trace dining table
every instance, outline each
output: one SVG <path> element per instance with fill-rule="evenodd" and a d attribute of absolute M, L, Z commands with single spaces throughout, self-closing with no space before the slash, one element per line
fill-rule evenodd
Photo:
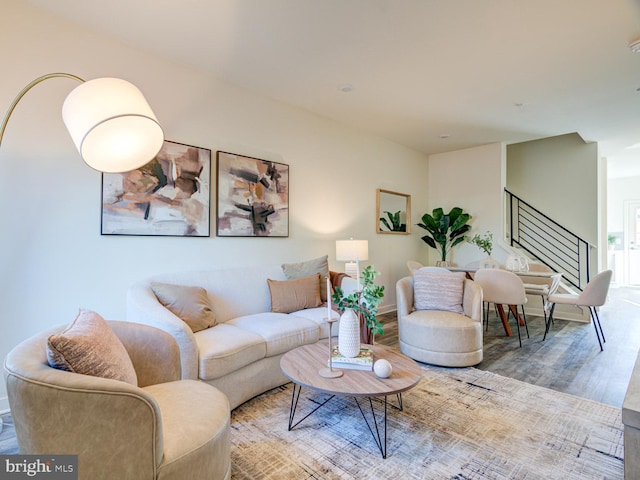
<path fill-rule="evenodd" d="M 547 297 L 555 293 L 560 283 L 562 277 L 562 273 L 553 271 L 546 272 L 522 270 L 509 270 L 521 278 L 525 286 L 532 286 L 525 281 L 527 278 L 538 279 L 549 279 L 551 280 Z M 500 304 L 496 304 L 496 309 L 506 334 L 509 337 L 513 335 L 512 331 L 508 322 L 508 314 L 504 306 Z M 467 278 L 473 280 L 473 274 L 479 269 L 476 267 L 460 267 L 448 266 L 447 269 L 452 272 L 464 272 Z M 518 313 L 516 305 L 508 305 L 507 307 L 521 325 L 524 326 L 524 322 Z"/>

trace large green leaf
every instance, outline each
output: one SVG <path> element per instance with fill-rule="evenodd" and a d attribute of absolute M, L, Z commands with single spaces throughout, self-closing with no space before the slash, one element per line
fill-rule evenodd
<path fill-rule="evenodd" d="M 436 222 L 439 222 L 440 218 L 444 215 L 444 212 L 442 208 L 437 208 L 432 211 L 432 213 L 433 217 Z"/>
<path fill-rule="evenodd" d="M 448 215 L 444 215 L 440 218 L 439 223 L 439 231 L 445 233 L 449 230 L 450 224 L 450 218 Z"/>
<path fill-rule="evenodd" d="M 438 223 L 436 222 L 435 218 L 430 215 L 427 213 L 422 216 L 422 224 L 417 225 L 425 229 L 430 232 L 437 231 L 438 227 Z"/>
<path fill-rule="evenodd" d="M 449 248 L 452 248 L 465 240 L 464 237 L 460 237 L 456 239 L 451 243 L 451 247 Z"/>
<path fill-rule="evenodd" d="M 471 225 L 463 225 L 463 226 L 454 231 L 453 230 L 449 236 L 451 240 L 465 234 L 466 233 L 471 229 Z"/>
<path fill-rule="evenodd" d="M 464 214 L 457 216 L 457 217 L 455 221 L 454 220 L 451 226 L 451 230 L 453 231 L 457 230 L 468 222 L 471 218 L 472 217 L 468 214 Z"/>
<path fill-rule="evenodd" d="M 435 249 L 437 249 L 436 243 L 432 237 L 428 235 L 426 235 L 420 238 L 431 247 Z"/>
<path fill-rule="evenodd" d="M 453 207 L 449 213 L 450 214 L 448 214 L 450 218 L 452 223 L 455 223 L 460 215 L 464 212 L 463 211 L 460 207 Z"/>

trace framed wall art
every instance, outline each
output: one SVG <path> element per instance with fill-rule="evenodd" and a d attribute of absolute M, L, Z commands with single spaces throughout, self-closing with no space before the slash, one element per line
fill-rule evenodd
<path fill-rule="evenodd" d="M 289 165 L 225 152 L 217 151 L 217 216 L 216 227 L 217 235 L 223 237 L 287 237 L 289 228 Z"/>
<path fill-rule="evenodd" d="M 115 174 L 102 173 L 102 202 L 101 235 L 137 235 L 210 237 L 210 198 L 211 150 L 169 141 L 165 141 L 162 148 L 155 158 L 141 168 L 128 172 Z"/>

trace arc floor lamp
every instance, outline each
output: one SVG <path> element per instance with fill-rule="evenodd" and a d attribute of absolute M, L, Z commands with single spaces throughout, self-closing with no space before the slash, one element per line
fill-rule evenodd
<path fill-rule="evenodd" d="M 88 81 L 68 73 L 50 73 L 37 78 L 24 87 L 12 102 L 0 125 L 0 148 L 8 121 L 17 104 L 30 89 L 46 80 L 54 78 L 68 78 L 81 83 L 69 93 L 63 104 L 62 112 L 63 120 L 83 160 L 91 167 L 102 172 L 113 173 L 131 171 L 144 165 L 156 156 L 163 144 L 164 136 L 161 126 L 140 90 L 129 82 L 116 78 L 100 78 Z M 0 432 L 4 426 L 0 417 Z"/>
<path fill-rule="evenodd" d="M 56 78 L 67 78 L 80 82 L 79 86 L 72 90 L 63 103 L 62 112 L 63 120 L 82 158 L 90 167 L 103 172 L 113 173 L 130 171 L 140 167 L 152 160 L 162 147 L 164 136 L 161 126 L 140 90 L 128 81 L 116 78 L 100 78 L 87 81 L 77 76 L 67 73 L 50 73 L 37 78 L 24 87 L 12 102 L 0 126 L 0 147 L 8 121 L 16 106 L 25 94 L 35 86 L 49 79 Z"/>

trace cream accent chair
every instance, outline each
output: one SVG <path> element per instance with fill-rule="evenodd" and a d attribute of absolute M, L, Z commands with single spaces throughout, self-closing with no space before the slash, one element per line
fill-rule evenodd
<path fill-rule="evenodd" d="M 51 368 L 47 362 L 46 347 L 48 337 L 66 327 L 61 327 L 37 335 L 21 343 L 8 354 L 4 367 L 10 406 L 21 454 L 77 454 L 79 478 L 88 480 L 109 479 L 229 479 L 231 470 L 230 453 L 230 412 L 227 397 L 214 387 L 195 380 L 180 380 L 180 358 L 177 343 L 169 334 L 150 326 L 124 322 L 108 322 L 127 350 L 137 373 L 138 386 L 115 380 L 78 374 Z"/>
<path fill-rule="evenodd" d="M 396 286 L 399 339 L 400 349 L 402 353 L 420 362 L 447 367 L 465 367 L 479 364 L 483 358 L 482 305 L 482 290 L 473 280 L 464 279 L 462 308 L 465 314 L 436 310 L 414 310 L 414 298 L 413 277 L 409 276 L 399 280 Z M 432 271 L 439 271 L 432 267 Z"/>

